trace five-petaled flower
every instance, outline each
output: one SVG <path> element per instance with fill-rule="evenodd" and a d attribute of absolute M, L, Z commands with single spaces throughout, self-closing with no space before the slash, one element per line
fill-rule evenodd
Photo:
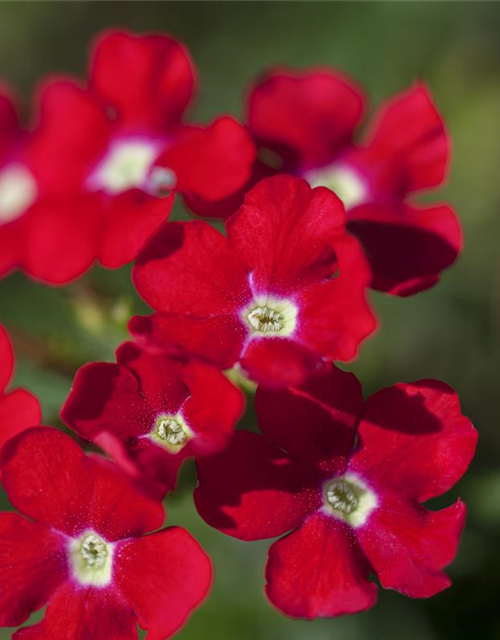
<path fill-rule="evenodd" d="M 211 458 L 198 461 L 199 486 L 195 495 L 198 512 L 209 524 L 235 537 L 247 540 L 270 538 L 292 531 L 271 546 L 267 567 L 267 596 L 276 607 L 290 616 L 303 617 L 332 616 L 365 610 L 375 604 L 377 588 L 367 577 L 373 571 L 384 588 L 395 589 L 411 597 L 429 597 L 450 586 L 450 578 L 441 570 L 454 559 L 465 518 L 465 505 L 459 500 L 449 507 L 433 513 L 420 504 L 449 490 L 465 472 L 473 456 L 477 434 L 469 420 L 461 414 L 457 395 L 443 383 L 430 380 L 396 385 L 378 392 L 363 405 L 360 386 L 355 377 L 332 366 L 331 370 L 311 379 L 299 389 L 257 389 L 256 409 L 263 435 L 237 430 L 227 449 Z"/>
<path fill-rule="evenodd" d="M 182 193 L 193 206 L 216 202 L 231 195 L 248 181 L 255 157 L 255 147 L 247 130 L 233 118 L 222 116 L 206 127 L 183 123 L 183 115 L 192 97 L 195 85 L 195 73 L 187 51 L 180 43 L 164 35 L 137 36 L 123 31 L 113 31 L 99 36 L 91 58 L 88 86 L 70 78 L 47 78 L 38 91 L 38 118 L 33 132 L 20 134 L 10 101 L 0 97 L 0 273 L 20 266 L 33 276 L 51 283 L 64 283 L 79 276 L 97 259 L 108 268 L 117 268 L 134 259 L 144 244 L 168 219 L 175 191 Z"/>
<path fill-rule="evenodd" d="M 87 456 L 70 437 L 50 427 L 37 427 L 26 431 L 10 440 L 2 451 L 1 462 L 4 486 L 12 503 L 22 514 L 0 513 L 0 626 L 22 625 L 32 612 L 49 603 L 44 619 L 36 625 L 19 630 L 13 636 L 19 640 L 137 640 L 137 622 L 148 631 L 147 640 L 162 640 L 176 631 L 196 606 L 205 598 L 211 584 L 211 562 L 197 542 L 183 528 L 171 527 L 146 536 L 163 524 L 164 514 L 161 504 L 140 492 L 114 464 L 98 456 Z"/>
<path fill-rule="evenodd" d="M 0 449 L 12 437 L 27 428 L 39 425 L 41 418 L 41 409 L 38 399 L 25 389 L 17 389 L 5 392 L 12 378 L 14 370 L 14 356 L 12 346 L 8 335 L 4 327 L 0 325 Z"/>
<path fill-rule="evenodd" d="M 442 120 L 425 85 L 420 82 L 391 100 L 378 113 L 370 130 L 361 144 L 354 143 L 353 134 L 363 115 L 363 93 L 352 81 L 329 69 L 315 69 L 307 71 L 279 70 L 271 72 L 253 87 L 248 101 L 248 124 L 261 150 L 260 158 L 277 169 L 304 177 L 313 186 L 324 185 L 334 190 L 344 202 L 349 220 L 349 228 L 362 242 L 373 271 L 373 287 L 393 294 L 409 295 L 436 284 L 441 271 L 453 263 L 461 249 L 462 240 L 460 225 L 452 209 L 444 204 L 421 207 L 407 198 L 416 192 L 440 185 L 445 177 L 449 154 L 449 140 Z"/>
<path fill-rule="evenodd" d="M 204 363 L 175 361 L 160 354 L 149 353 L 130 341 L 117 350 L 117 363 L 89 363 L 77 372 L 72 390 L 61 412 L 62 419 L 81 436 L 98 444 L 150 491 L 162 493 L 175 487 L 179 467 L 186 457 L 209 455 L 225 446 L 244 408 L 243 394 L 217 369 Z"/>
<path fill-rule="evenodd" d="M 296 384 L 309 374 L 324 366 L 325 359 L 349 360 L 355 356 L 360 342 L 375 329 L 375 320 L 366 299 L 370 274 L 358 242 L 345 230 L 345 214 L 339 199 L 327 188 L 311 189 L 306 181 L 290 176 L 277 176 L 262 181 L 249 192 L 241 209 L 226 222 L 227 237 L 202 221 L 167 224 L 141 253 L 134 268 L 133 279 L 138 292 L 158 313 L 148 318 L 133 318 L 129 328 L 137 338 L 175 352 L 186 352 L 211 361 L 223 369 L 238 364 L 251 379 L 270 384 Z"/>

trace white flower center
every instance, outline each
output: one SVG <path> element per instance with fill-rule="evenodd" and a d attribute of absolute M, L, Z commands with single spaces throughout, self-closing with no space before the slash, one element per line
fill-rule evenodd
<path fill-rule="evenodd" d="M 148 178 L 150 170 L 160 151 L 159 145 L 149 140 L 137 139 L 129 139 L 112 142 L 107 153 L 94 170 L 88 180 L 88 188 L 96 190 L 102 189 L 110 195 L 115 195 L 133 188 L 149 189 Z"/>
<path fill-rule="evenodd" d="M 323 489 L 324 503 L 323 510 L 333 516 L 345 521 L 354 528 L 363 525 L 367 520 L 372 511 L 377 507 L 378 503 L 377 497 L 373 491 L 369 489 L 365 483 L 355 475 L 347 472 L 345 475 L 334 478 L 325 483 Z"/>
<path fill-rule="evenodd" d="M 92 531 L 87 531 L 79 537 L 70 541 L 69 550 L 69 557 L 73 575 L 78 582 L 83 585 L 91 585 L 97 587 L 103 587 L 110 583 L 112 576 L 112 565 L 114 545 L 103 540 L 99 535 Z"/>
<path fill-rule="evenodd" d="M 270 336 L 279 336 L 284 337 L 293 334 L 297 325 L 298 308 L 288 300 L 275 298 L 267 296 L 256 298 L 250 306 L 245 309 L 242 314 L 244 320 L 250 328 L 253 335 Z"/>
<path fill-rule="evenodd" d="M 181 450 L 194 435 L 194 434 L 180 414 L 172 415 L 163 414 L 157 417 L 153 430 L 150 435 L 154 442 L 165 448 L 172 453 L 176 453 Z"/>
<path fill-rule="evenodd" d="M 36 199 L 38 191 L 37 183 L 29 170 L 21 164 L 16 163 L 12 163 L 0 171 L 0 224 L 10 222 L 21 216 L 33 203 Z"/>
<path fill-rule="evenodd" d="M 309 182 L 312 187 L 324 186 L 335 192 L 338 197 L 342 200 L 346 210 L 352 209 L 366 201 L 368 195 L 368 191 L 366 183 L 356 171 L 344 165 L 337 163 L 325 167 L 307 172 L 304 177 Z"/>

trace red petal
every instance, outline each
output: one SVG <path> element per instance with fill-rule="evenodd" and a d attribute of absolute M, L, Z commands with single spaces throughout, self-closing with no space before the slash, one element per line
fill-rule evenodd
<path fill-rule="evenodd" d="M 161 531 L 153 535 L 129 541 L 120 546 L 120 551 L 116 563 L 116 583 L 126 600 L 134 611 L 142 628 L 148 630 L 147 640 L 165 640 L 184 624 L 190 614 L 205 598 L 211 585 L 212 573 L 210 559 L 197 542 L 185 529 L 173 527 Z"/>
<path fill-rule="evenodd" d="M 14 370 L 14 354 L 11 342 L 8 334 L 5 328 L 0 324 L 0 393 L 3 393 L 10 382 L 12 378 Z"/>
<path fill-rule="evenodd" d="M 247 279 L 248 273 L 225 237 L 207 223 L 202 221 L 169 223 L 156 235 L 139 257 L 133 272 L 134 283 L 139 293 L 155 310 L 166 313 L 184 314 L 201 318 L 232 313 L 250 301 L 250 293 Z"/>
<path fill-rule="evenodd" d="M 269 389 L 259 385 L 255 398 L 255 404 L 259 425 L 264 434 L 295 458 L 307 458 L 314 462 L 328 460 L 328 468 L 331 473 L 342 473 L 354 442 L 355 428 L 362 409 L 361 385 L 353 374 L 344 372 L 332 365 L 323 373 L 309 378 L 299 387 L 284 389 Z"/>
<path fill-rule="evenodd" d="M 176 188 L 187 196 L 204 200 L 212 203 L 230 196 L 243 187 L 248 182 L 256 156 L 256 150 L 251 138 L 245 127 L 231 117 L 221 117 L 205 128 L 186 127 L 182 129 L 178 139 L 163 152 L 157 161 L 157 165 L 173 170 L 177 178 Z"/>
<path fill-rule="evenodd" d="M 91 86 L 102 98 L 117 110 L 120 124 L 132 128 L 154 128 L 160 131 L 165 131 L 177 125 L 192 96 L 195 83 L 194 70 L 188 53 L 184 47 L 174 39 L 161 35 L 151 35 L 139 36 L 123 31 L 108 31 L 99 36 L 94 46 L 93 58 L 91 64 Z"/>
<path fill-rule="evenodd" d="M 441 569 L 450 563 L 456 554 L 460 536 L 465 520 L 465 505 L 460 501 L 449 507 L 437 512 L 431 512 L 421 507 L 412 506 L 389 494 L 385 494 L 380 508 L 372 513 L 366 524 L 357 531 L 357 538 L 373 569 L 384 587 L 394 589 L 410 597 L 419 598 L 430 597 L 450 586 L 451 580 Z"/>
<path fill-rule="evenodd" d="M 100 639 L 111 640 L 137 640 L 136 619 L 132 612 L 114 588 L 81 588 L 69 582 L 60 588 L 51 600 L 43 621 L 36 625 L 22 629 L 14 634 L 13 640 L 96 640 Z"/>
<path fill-rule="evenodd" d="M 351 469 L 365 475 L 377 487 L 390 489 L 395 486 L 409 498 L 422 502 L 446 492 L 462 477 L 471 461 L 476 446 L 477 434 L 469 419 L 462 415 L 457 395 L 452 389 L 443 383 L 431 380 L 426 380 L 408 384 L 399 384 L 381 391 L 371 397 L 366 403 L 358 431 L 361 445 L 350 463 Z"/>
<path fill-rule="evenodd" d="M 250 378 L 258 383 L 272 387 L 300 385 L 309 376 L 321 370 L 324 366 L 324 362 L 320 355 L 290 339 L 280 338 L 264 338 L 251 339 L 241 356 L 240 364 L 245 374 Z"/>
<path fill-rule="evenodd" d="M 204 318 L 195 318 L 190 316 L 177 314 L 154 314 L 148 317 L 137 316 L 132 318 L 129 324 L 129 331 L 140 343 L 153 350 L 160 350 L 172 357 L 186 358 L 191 357 L 199 358 L 210 362 L 221 369 L 231 368 L 239 358 L 247 332 L 239 318 L 235 316 L 215 316 Z"/>
<path fill-rule="evenodd" d="M 277 149 L 281 146 L 287 148 L 297 155 L 296 161 L 302 168 L 327 164 L 345 144 L 349 142 L 363 112 L 363 97 L 361 91 L 352 81 L 329 69 L 310 69 L 302 72 L 290 70 L 275 71 L 254 87 L 249 99 L 248 116 L 250 128 L 261 144 Z"/>
<path fill-rule="evenodd" d="M 104 226 L 100 242 L 99 257 L 100 262 L 105 266 L 112 269 L 117 268 L 133 260 L 146 243 L 169 217 L 174 201 L 174 195 L 164 198 L 158 198 L 150 196 L 139 190 L 133 189 L 114 197 L 102 196 Z"/>
<path fill-rule="evenodd" d="M 39 425 L 41 420 L 41 409 L 40 404 L 37 398 L 27 391 L 22 389 L 17 389 L 4 396 L 0 396 L 0 449 L 11 438 L 27 428 Z"/>
<path fill-rule="evenodd" d="M 438 280 L 440 272 L 453 264 L 462 248 L 462 234 L 459 222 L 451 207 L 443 205 L 421 208 L 401 204 L 391 205 L 381 205 L 371 204 L 355 208 L 349 215 L 349 230 L 357 236 L 363 245 L 373 273 L 372 287 L 393 294 L 405 296 L 410 295 L 434 285 Z"/>
<path fill-rule="evenodd" d="M 0 513 L 0 626 L 17 626 L 26 621 L 31 613 L 45 605 L 53 592 L 66 578 L 67 570 L 66 562 L 65 539 L 44 526 L 33 523 L 14 513 Z"/>
<path fill-rule="evenodd" d="M 69 79 L 58 80 L 48 79 L 38 90 L 40 118 L 27 151 L 29 164 L 37 178 L 44 196 L 53 196 L 57 194 L 71 194 L 76 190 L 81 189 L 84 181 L 95 164 L 106 150 L 110 134 L 110 125 L 104 107 L 90 92 Z M 79 215 L 75 212 L 70 217 Z M 71 211 L 72 206 L 67 204 Z"/>
<path fill-rule="evenodd" d="M 4 225 L 0 225 L 0 278 L 6 275 L 19 265 L 23 247 L 23 238 L 22 233 L 24 220 L 24 216 L 20 219 Z"/>
<path fill-rule="evenodd" d="M 256 540 L 280 535 L 298 526 L 307 514 L 319 506 L 322 497 L 316 488 L 315 478 L 306 478 L 314 486 L 308 489 L 298 467 L 291 458 L 262 435 L 245 431 L 236 431 L 228 446 L 221 452 L 212 456 L 199 458 L 197 462 L 199 485 L 195 491 L 195 503 L 201 517 L 212 526 L 229 535 L 245 540 Z"/>
<path fill-rule="evenodd" d="M 449 140 L 441 117 L 434 104 L 427 88 L 423 83 L 417 83 L 410 89 L 400 94 L 384 105 L 376 117 L 369 134 L 367 146 L 383 160 L 393 162 L 401 181 L 400 188 L 405 193 L 438 185 L 444 180 L 449 156 Z"/>
<path fill-rule="evenodd" d="M 73 536 L 90 527 L 95 529 L 110 541 L 158 528 L 163 520 L 163 510 L 160 504 L 147 498 L 112 464 L 101 459 L 87 457 L 82 450 L 70 437 L 52 428 L 41 427 L 28 430 L 10 440 L 3 449 L 1 457 L 4 487 L 13 505 L 32 519 Z"/>
<path fill-rule="evenodd" d="M 11 152 L 11 147 L 20 141 L 20 133 L 18 117 L 11 92 L 4 85 L 0 83 L 0 164 L 6 160 L 4 156 Z"/>
<path fill-rule="evenodd" d="M 154 412 L 142 394 L 138 380 L 126 367 L 111 363 L 90 363 L 78 370 L 74 380 L 72 390 L 61 411 L 61 417 L 66 424 L 84 438 L 92 440 L 101 432 L 108 431 L 117 435 L 123 439 L 148 433 L 152 428 L 154 420 Z"/>
<path fill-rule="evenodd" d="M 371 275 L 357 240 L 348 234 L 343 234 L 335 242 L 335 251 L 338 258 L 338 275 L 329 281 L 311 285 L 299 292 L 298 299 L 300 318 L 296 338 L 309 347 L 330 360 L 349 361 L 356 356 L 361 342 L 376 329 L 377 322 L 367 300 L 367 287 L 371 279 Z"/>
<path fill-rule="evenodd" d="M 91 197 L 76 195 L 72 199 L 52 201 L 41 200 L 31 207 L 25 219 L 25 228 L 22 266 L 31 276 L 51 284 L 65 284 L 78 277 L 89 268 L 97 256 L 97 248 L 99 227 L 98 212 L 95 208 L 96 200 Z"/>
<path fill-rule="evenodd" d="M 297 530 L 273 544 L 270 549 L 266 573 L 267 582 L 266 591 L 271 602 L 285 614 L 295 617 L 304 618 L 329 617 L 363 611 L 375 605 L 377 594 L 377 586 L 368 581 L 369 566 L 356 541 L 352 532 L 347 525 L 334 518 L 316 512 Z"/>
<path fill-rule="evenodd" d="M 333 241 L 344 229 L 345 217 L 341 203 L 331 191 L 323 188 L 312 190 L 305 181 L 290 176 L 280 175 L 260 182 L 247 194 L 243 207 L 227 221 L 227 234 L 233 249 L 252 273 L 252 283 L 255 293 L 289 293 L 304 285 L 331 277 L 337 268 L 337 258 L 332 245 Z"/>

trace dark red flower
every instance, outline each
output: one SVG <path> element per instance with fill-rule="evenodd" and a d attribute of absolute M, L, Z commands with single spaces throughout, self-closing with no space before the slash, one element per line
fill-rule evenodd
<path fill-rule="evenodd" d="M 244 206 L 226 222 L 227 237 L 203 221 L 168 223 L 140 255 L 133 272 L 133 278 L 139 294 L 160 314 L 147 318 L 134 318 L 129 328 L 139 339 L 179 352 L 185 352 L 207 359 L 223 369 L 238 364 L 250 378 L 272 384 L 295 384 L 310 372 L 322 367 L 325 359 L 349 360 L 355 356 L 360 342 L 375 329 L 375 320 L 366 300 L 366 287 L 370 278 L 359 244 L 345 229 L 345 216 L 341 203 L 331 191 L 323 188 L 312 190 L 305 181 L 289 176 L 277 176 L 260 182 L 246 197 Z"/>
<path fill-rule="evenodd" d="M 41 427 L 28 430 L 12 439 L 3 449 L 1 463 L 5 488 L 13 505 L 23 514 L 0 513 L 0 626 L 16 626 L 25 622 L 31 613 L 49 603 L 45 617 L 39 624 L 17 631 L 12 638 L 22 640 L 137 640 L 137 622 L 148 631 L 147 640 L 162 640 L 175 632 L 206 596 L 211 582 L 211 566 L 209 558 L 186 530 L 176 527 L 170 527 L 149 535 L 143 535 L 162 526 L 164 515 L 161 504 L 137 490 L 115 465 L 97 456 L 87 456 L 71 438 L 52 428 Z"/>
<path fill-rule="evenodd" d="M 423 207 L 407 199 L 416 192 L 438 186 L 444 181 L 449 155 L 449 139 L 442 120 L 425 85 L 418 83 L 383 106 L 361 144 L 354 143 L 353 136 L 363 114 L 364 100 L 361 90 L 350 80 L 329 69 L 314 69 L 303 72 L 276 70 L 252 88 L 248 104 L 248 123 L 257 143 L 265 151 L 278 158 L 277 169 L 306 178 L 312 186 L 326 186 L 334 190 L 345 203 L 349 221 L 349 228 L 361 241 L 374 272 L 372 287 L 397 295 L 409 295 L 436 284 L 441 271 L 452 264 L 461 250 L 462 240 L 460 225 L 452 209 L 444 204 Z"/>
<path fill-rule="evenodd" d="M 79 276 L 96 260 L 110 268 L 117 268 L 134 259 L 145 243 L 168 218 L 176 190 L 202 205 L 229 197 L 248 181 L 255 156 L 255 147 L 247 130 L 231 117 L 220 117 L 207 127 L 183 124 L 182 117 L 194 91 L 195 75 L 189 55 L 182 45 L 169 37 L 157 35 L 136 36 L 125 32 L 108 32 L 98 39 L 91 59 L 88 86 L 69 78 L 47 79 L 38 90 L 36 123 L 30 136 L 20 133 L 12 106 L 6 99 L 0 101 L 0 274 L 18 266 L 33 276 L 58 285 Z"/>
<path fill-rule="evenodd" d="M 130 341 L 117 350 L 117 363 L 89 363 L 77 372 L 72 390 L 61 412 L 62 420 L 81 436 L 98 444 L 139 481 L 147 481 L 149 489 L 162 493 L 175 487 L 179 467 L 186 457 L 209 455 L 225 446 L 244 407 L 244 396 L 219 370 L 206 364 L 177 362 L 162 355 L 148 353 Z"/>
<path fill-rule="evenodd" d="M 37 398 L 23 388 L 5 392 L 12 378 L 14 370 L 14 356 L 12 346 L 6 330 L 0 325 L 0 449 L 13 436 L 28 428 L 39 424 L 41 419 L 41 409 Z"/>
<path fill-rule="evenodd" d="M 333 368 L 295 389 L 257 389 L 256 408 L 263 435 L 238 430 L 225 450 L 211 458 L 198 461 L 199 486 L 195 494 L 198 511 L 208 523 L 226 533 L 245 540 L 267 539 L 292 531 L 271 546 L 267 568 L 267 595 L 275 606 L 287 614 L 298 617 L 332 616 L 364 610 L 375 604 L 377 587 L 367 579 L 372 571 L 383 586 L 416 598 L 432 596 L 450 585 L 450 578 L 441 570 L 454 559 L 465 518 L 465 505 L 460 501 L 445 509 L 433 513 L 420 504 L 449 490 L 465 472 L 473 456 L 477 434 L 469 420 L 461 414 L 457 396 L 446 384 L 431 380 L 396 385 L 376 393 L 363 405 L 360 386 L 355 376 Z"/>

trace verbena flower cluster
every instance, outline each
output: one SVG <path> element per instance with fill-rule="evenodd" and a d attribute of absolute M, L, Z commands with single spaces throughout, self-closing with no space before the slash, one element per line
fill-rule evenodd
<path fill-rule="evenodd" d="M 33 612 L 48 604 L 43 621 L 14 632 L 15 640 L 134 640 L 139 626 L 148 631 L 147 640 L 163 640 L 175 632 L 209 593 L 212 576 L 210 557 L 184 528 L 164 526 L 163 497 L 175 488 L 180 467 L 186 458 L 195 458 L 198 478 L 194 499 L 201 518 L 224 533 L 247 541 L 283 536 L 271 545 L 266 570 L 266 594 L 273 605 L 287 615 L 309 619 L 364 611 L 376 604 L 377 584 L 415 598 L 431 597 L 451 584 L 443 570 L 454 558 L 466 517 L 461 500 L 439 511 L 428 510 L 423 503 L 448 491 L 464 474 L 474 454 L 477 434 L 452 389 L 434 379 L 394 385 L 363 401 L 360 382 L 333 363 L 351 361 L 378 324 L 368 296 L 370 288 L 405 297 L 434 285 L 459 254 L 462 240 L 459 222 L 449 204 L 420 205 L 413 195 L 444 182 L 450 146 L 443 122 L 424 83 L 419 82 L 384 104 L 369 126 L 359 131 L 365 101 L 362 88 L 333 69 L 272 69 L 249 90 L 245 124 L 225 115 L 208 124 L 190 123 L 184 115 L 196 88 L 196 74 L 186 49 L 171 37 L 114 31 L 102 34 L 93 46 L 87 79 L 50 77 L 36 90 L 31 127 L 22 128 L 7 89 L 0 94 L 0 273 L 17 268 L 47 285 L 68 284 L 96 262 L 113 269 L 135 260 L 132 283 L 155 313 L 130 319 L 131 340 L 117 348 L 116 363 L 92 362 L 79 369 L 60 416 L 69 429 L 92 446 L 87 454 L 73 438 L 52 427 L 42 426 L 39 402 L 24 389 L 5 392 L 13 373 L 13 352 L 6 332 L 0 329 L 0 471 L 4 489 L 17 512 L 0 513 L 0 626 L 22 626 Z M 226 220 L 224 231 L 202 220 L 168 222 L 174 199 L 180 197 L 194 214 Z M 246 407 L 242 388 L 255 408 L 260 432 L 235 429 Z"/>

